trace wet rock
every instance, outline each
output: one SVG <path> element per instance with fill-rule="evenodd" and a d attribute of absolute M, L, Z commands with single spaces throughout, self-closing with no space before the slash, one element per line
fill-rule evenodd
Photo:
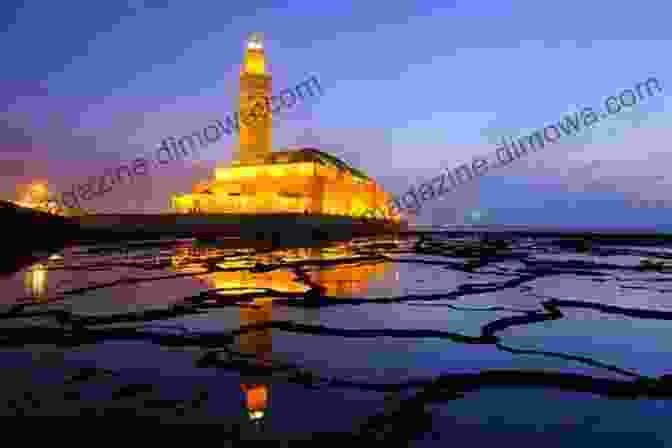
<path fill-rule="evenodd" d="M 85 367 L 80 369 L 77 373 L 71 376 L 66 378 L 65 383 L 68 384 L 86 381 L 100 375 L 115 375 L 115 372 L 109 370 L 92 367 Z"/>
<path fill-rule="evenodd" d="M 67 391 L 63 393 L 64 398 L 67 400 L 80 400 L 81 396 L 80 392 L 75 390 L 76 391 Z"/>
<path fill-rule="evenodd" d="M 112 394 L 114 399 L 132 397 L 136 396 L 142 393 L 145 393 L 153 391 L 154 387 L 152 384 L 140 383 L 130 384 L 123 386 Z"/>
<path fill-rule="evenodd" d="M 327 301 L 324 295 L 326 293 L 326 289 L 320 286 L 316 286 L 308 290 L 304 295 L 304 301 L 306 305 L 311 306 L 316 306 L 326 304 Z"/>

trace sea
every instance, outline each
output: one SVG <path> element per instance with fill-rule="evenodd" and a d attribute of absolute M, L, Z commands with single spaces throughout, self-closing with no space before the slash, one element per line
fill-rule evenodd
<path fill-rule="evenodd" d="M 672 272 L 665 264 L 672 259 L 670 243 L 596 241 L 584 245 L 574 236 L 483 236 L 483 228 L 465 237 L 435 227 L 420 233 L 370 237 L 298 247 L 263 246 L 234 240 L 171 239 L 70 246 L 42 254 L 0 277 L 0 359 L 4 376 L 0 384 L 0 416 L 127 417 L 160 423 L 216 425 L 221 431 L 220 441 L 313 442 L 324 440 L 367 444 L 373 441 L 399 442 L 407 446 L 445 446 L 449 444 L 563 447 L 568 446 L 672 446 L 672 384 Z M 650 260 L 656 267 L 643 268 L 643 260 Z"/>

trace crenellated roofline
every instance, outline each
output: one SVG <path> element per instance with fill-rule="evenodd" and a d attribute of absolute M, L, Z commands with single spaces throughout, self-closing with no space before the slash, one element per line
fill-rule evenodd
<path fill-rule="evenodd" d="M 363 172 L 351 166 L 337 157 L 316 148 L 305 147 L 295 150 L 275 151 L 266 157 L 264 162 L 269 164 L 278 163 L 316 162 L 320 163 L 326 166 L 331 166 L 349 173 L 353 176 L 363 180 L 372 181 L 370 177 Z"/>

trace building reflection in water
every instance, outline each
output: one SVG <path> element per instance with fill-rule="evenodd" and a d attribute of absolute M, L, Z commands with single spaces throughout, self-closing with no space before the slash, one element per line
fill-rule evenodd
<path fill-rule="evenodd" d="M 24 281 L 25 292 L 28 297 L 32 297 L 39 300 L 41 298 L 45 297 L 47 286 L 47 269 L 43 264 L 37 263 L 32 266 L 25 272 Z"/>
<path fill-rule="evenodd" d="M 245 404 L 250 420 L 256 423 L 261 423 L 265 416 L 265 412 L 268 406 L 268 385 L 264 384 L 255 384 L 241 383 L 241 389 L 245 396 Z"/>
<path fill-rule="evenodd" d="M 326 290 L 325 294 L 332 297 L 345 296 L 353 296 L 364 297 L 372 280 L 381 280 L 393 267 L 393 263 L 352 260 L 346 263 L 317 267 L 305 267 L 312 282 L 323 286 Z M 220 293 L 224 295 L 244 292 L 272 290 L 283 292 L 304 292 L 310 288 L 296 279 L 296 273 L 288 269 L 279 269 L 270 272 L 254 273 L 247 270 L 211 273 L 203 278 L 212 288 L 221 289 Z M 228 261 L 217 264 L 221 268 L 239 268 L 243 269 L 254 266 L 256 262 L 265 263 L 292 262 L 308 260 L 322 261 L 343 258 L 356 258 L 351 244 L 347 243 L 338 246 L 325 248 L 302 248 L 286 249 L 268 254 L 253 256 L 232 256 Z M 257 377 L 242 376 L 241 390 L 244 395 L 244 403 L 249 419 L 261 431 L 269 408 L 270 385 L 267 377 Z M 267 362 L 272 361 L 273 350 L 272 341 L 272 329 L 265 329 L 239 335 L 239 350 L 243 353 L 254 356 L 258 361 Z M 257 298 L 251 303 L 241 304 L 240 313 L 240 327 L 271 321 L 273 298 Z M 174 257 L 174 266 L 179 269 L 193 269 L 197 262 L 208 258 L 208 249 L 185 248 Z M 398 275 L 392 275 L 392 279 L 398 280 Z"/>
<path fill-rule="evenodd" d="M 383 280 L 393 268 L 393 264 L 388 262 L 358 261 L 351 244 L 342 244 L 338 246 L 323 248 L 298 248 L 278 250 L 271 253 L 253 255 L 245 254 L 237 255 L 232 249 L 228 255 L 220 249 L 186 247 L 178 249 L 173 257 L 173 267 L 181 272 L 197 272 L 204 269 L 201 263 L 209 258 L 227 255 L 227 259 L 218 263 L 218 267 L 224 269 L 241 269 L 209 274 L 202 278 L 213 288 L 220 289 L 220 295 L 233 295 L 241 293 L 270 290 L 299 293 L 307 291 L 309 287 L 297 280 L 296 275 L 291 269 L 279 269 L 269 272 L 251 272 L 246 268 L 252 268 L 258 262 L 263 264 L 314 260 L 319 261 L 335 260 L 349 258 L 344 263 L 325 266 L 305 266 L 304 268 L 313 283 L 318 283 L 326 289 L 325 294 L 331 296 L 365 296 L 371 281 Z M 393 276 L 398 281 L 398 275 Z"/>
<path fill-rule="evenodd" d="M 241 374 L 241 389 L 245 396 L 245 405 L 250 420 L 260 427 L 267 412 L 270 384 L 262 377 L 254 377 Z M 239 336 L 239 350 L 243 353 L 255 356 L 258 361 L 271 361 L 272 355 L 272 328 L 245 333 Z M 272 299 L 257 298 L 250 306 L 241 306 L 240 313 L 240 327 L 272 321 Z"/>

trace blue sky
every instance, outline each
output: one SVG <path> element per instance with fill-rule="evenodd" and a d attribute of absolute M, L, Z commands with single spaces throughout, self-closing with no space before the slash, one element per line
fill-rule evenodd
<path fill-rule="evenodd" d="M 623 198 L 668 199 L 672 190 L 666 170 L 672 159 L 666 143 L 670 133 L 668 83 L 672 78 L 668 54 L 672 29 L 668 23 L 672 7 L 668 2 L 501 1 L 335 2 L 282 1 L 253 2 L 142 0 L 96 2 L 68 0 L 54 2 L 9 0 L 0 3 L 0 49 L 5 56 L 0 83 L 0 197 L 14 197 L 15 183 L 39 177 L 48 179 L 53 190 L 60 191 L 155 147 L 166 136 L 188 134 L 234 110 L 245 36 L 252 31 L 263 31 L 275 91 L 296 84 L 311 74 L 318 75 L 325 95 L 285 114 L 274 129 L 275 148 L 295 144 L 318 145 L 372 174 L 392 193 L 402 193 L 415 184 L 480 155 L 492 152 L 503 135 L 518 136 L 558 120 L 565 114 L 585 106 L 600 107 L 604 99 L 655 75 L 661 82 L 663 92 L 575 137 L 565 137 L 551 148 L 496 171 L 426 206 L 418 221 L 442 224 L 479 208 L 496 222 L 518 224 L 672 227 L 671 211 L 631 209 Z M 230 161 L 234 139 L 225 138 L 203 150 L 199 159 L 178 163 L 128 186 L 121 186 L 87 204 L 98 211 L 166 210 L 169 193 L 187 191 L 193 182 L 208 175 L 214 165 Z"/>

